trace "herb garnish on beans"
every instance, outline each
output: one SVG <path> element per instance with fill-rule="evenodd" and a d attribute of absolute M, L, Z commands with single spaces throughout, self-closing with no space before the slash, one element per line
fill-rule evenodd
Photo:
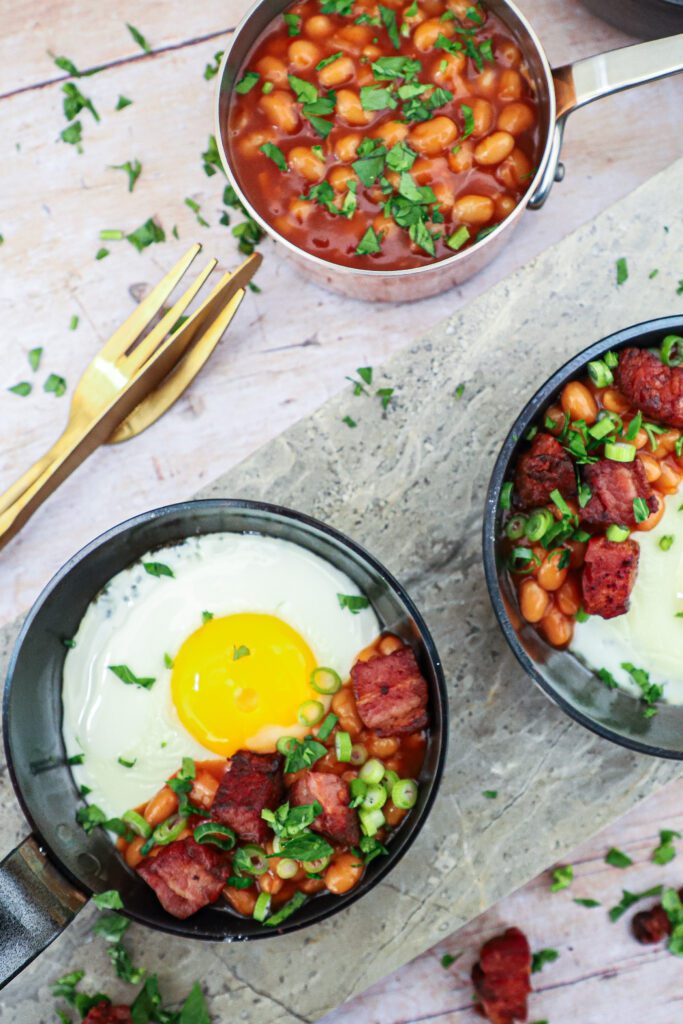
<path fill-rule="evenodd" d="M 292 243 L 328 261 L 365 269 L 407 269 L 444 259 L 476 243 L 513 212 L 530 183 L 539 150 L 538 107 L 523 56 L 503 22 L 483 5 L 460 0 L 425 0 L 385 5 L 363 0 L 306 0 L 291 7 L 264 31 L 237 77 L 227 118 L 231 165 L 244 192 L 261 216 Z"/>

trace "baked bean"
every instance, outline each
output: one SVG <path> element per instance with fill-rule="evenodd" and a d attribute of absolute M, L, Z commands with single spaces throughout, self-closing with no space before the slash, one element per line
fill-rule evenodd
<path fill-rule="evenodd" d="M 382 737 L 371 734 L 364 744 L 371 756 L 384 760 L 392 756 L 398 752 L 400 743 L 397 737 Z"/>
<path fill-rule="evenodd" d="M 309 147 L 301 146 L 296 146 L 290 150 L 287 157 L 288 163 L 291 169 L 304 177 L 311 182 L 319 182 L 325 176 L 325 165 L 313 151 Z"/>
<path fill-rule="evenodd" d="M 373 117 L 372 112 L 366 111 L 362 107 L 359 94 L 350 89 L 341 89 L 337 94 L 337 104 L 336 108 L 338 116 L 348 124 L 356 126 L 361 126 L 369 124 Z"/>
<path fill-rule="evenodd" d="M 678 490 L 681 480 L 681 474 L 667 461 L 660 461 L 661 473 L 654 485 L 659 492 L 665 494 L 674 494 Z"/>
<path fill-rule="evenodd" d="M 559 434 L 565 426 L 566 418 L 564 411 L 559 407 L 553 404 L 547 411 L 545 415 L 548 419 L 553 421 L 554 427 L 550 429 L 550 432 L 554 434 Z"/>
<path fill-rule="evenodd" d="M 409 133 L 409 143 L 413 149 L 424 155 L 433 156 L 452 146 L 458 134 L 458 128 L 454 121 L 444 115 L 440 115 L 419 124 Z"/>
<path fill-rule="evenodd" d="M 639 452 L 638 458 L 643 466 L 648 482 L 652 483 L 658 479 L 661 475 L 662 469 L 660 462 L 651 454 L 644 452 Z"/>
<path fill-rule="evenodd" d="M 351 737 L 355 742 L 362 730 L 362 724 L 356 708 L 355 699 L 352 690 L 348 688 L 342 688 L 333 696 L 331 704 L 331 710 L 337 715 L 341 729 L 350 733 Z"/>
<path fill-rule="evenodd" d="M 474 150 L 474 157 L 477 163 L 487 166 L 499 164 L 514 150 L 514 137 L 507 132 L 497 131 L 480 141 Z"/>
<path fill-rule="evenodd" d="M 561 405 L 564 412 L 569 415 L 571 420 L 583 420 L 589 425 L 594 424 L 597 419 L 598 409 L 594 397 L 586 386 L 578 381 L 570 381 L 564 388 L 561 395 Z"/>
<path fill-rule="evenodd" d="M 498 82 L 498 74 L 496 70 L 489 68 L 480 73 L 476 80 L 476 92 L 480 95 L 487 96 L 490 98 L 496 97 Z"/>
<path fill-rule="evenodd" d="M 519 188 L 524 183 L 530 180 L 532 173 L 532 168 L 531 163 L 526 155 L 521 149 L 515 147 L 510 155 L 498 165 L 496 176 L 508 188 L 512 190 Z"/>
<path fill-rule="evenodd" d="M 335 33 L 331 41 L 331 45 L 336 49 L 341 49 L 356 56 L 360 56 L 362 49 L 370 43 L 373 34 L 372 30 L 369 26 L 363 25 L 350 24 L 345 26 Z"/>
<path fill-rule="evenodd" d="M 125 850 L 124 858 L 128 866 L 135 869 L 139 863 L 141 863 L 144 858 L 140 851 L 146 841 L 144 837 L 136 836 L 127 846 Z"/>
<path fill-rule="evenodd" d="M 273 142 L 276 137 L 275 132 L 271 129 L 261 129 L 250 133 L 242 138 L 239 143 L 239 148 L 242 155 L 248 159 L 253 159 L 259 152 L 263 144 L 267 142 Z"/>
<path fill-rule="evenodd" d="M 513 212 L 517 205 L 512 196 L 504 194 L 499 194 L 494 198 L 496 215 L 501 221 L 507 217 Z"/>
<path fill-rule="evenodd" d="M 294 222 L 303 226 L 315 211 L 315 204 L 312 200 L 294 199 L 289 203 L 289 210 Z"/>
<path fill-rule="evenodd" d="M 392 120 L 384 123 L 372 132 L 373 137 L 381 139 L 388 148 L 392 148 L 395 144 L 406 139 L 410 128 L 404 123 L 396 120 Z"/>
<path fill-rule="evenodd" d="M 522 102 L 512 102 L 508 106 L 504 107 L 498 116 L 497 125 L 498 129 L 505 131 L 514 136 L 516 136 L 528 130 L 534 126 L 536 119 L 533 109 L 528 105 Z"/>
<path fill-rule="evenodd" d="M 527 622 L 534 623 L 540 622 L 549 610 L 551 603 L 551 599 L 548 593 L 534 579 L 525 579 L 521 585 L 519 593 L 520 607 L 522 615 Z"/>
<path fill-rule="evenodd" d="M 469 169 L 473 166 L 474 160 L 473 151 L 474 147 L 471 141 L 465 141 L 454 147 L 449 153 L 447 158 L 450 169 L 455 173 L 460 173 Z"/>
<path fill-rule="evenodd" d="M 288 87 L 288 75 L 287 68 L 283 61 L 273 56 L 268 55 L 261 58 L 256 65 L 256 69 L 264 80 L 271 82 L 277 87 Z"/>
<path fill-rule="evenodd" d="M 257 884 L 260 891 L 273 895 L 277 894 L 282 888 L 284 884 L 284 880 L 269 870 L 257 878 Z"/>
<path fill-rule="evenodd" d="M 317 879 L 308 877 L 301 880 L 298 884 L 298 888 L 308 895 L 312 895 L 322 891 L 325 887 L 325 882 L 323 878 Z"/>
<path fill-rule="evenodd" d="M 357 885 L 363 874 L 363 865 L 358 855 L 350 852 L 344 852 L 334 856 L 332 861 L 324 873 L 324 883 L 328 891 L 336 895 L 340 895 L 349 891 Z"/>
<path fill-rule="evenodd" d="M 506 69 L 501 72 L 498 82 L 498 96 L 504 100 L 518 100 L 523 94 L 523 80 L 519 72 L 514 69 Z"/>
<path fill-rule="evenodd" d="M 272 125 L 287 134 L 293 134 L 299 126 L 299 116 L 295 100 L 292 94 L 283 90 L 275 90 L 271 93 L 260 97 L 259 104 L 270 120 Z"/>
<path fill-rule="evenodd" d="M 655 494 L 658 505 L 657 509 L 649 515 L 647 519 L 642 522 L 636 524 L 635 529 L 639 531 L 648 532 L 658 525 L 665 511 L 665 503 L 664 498 L 657 494 Z"/>
<path fill-rule="evenodd" d="M 395 828 L 405 816 L 407 811 L 396 806 L 390 798 L 382 809 L 387 825 L 393 828 Z"/>
<path fill-rule="evenodd" d="M 493 106 L 488 100 L 481 98 L 476 98 L 471 101 L 469 105 L 472 112 L 473 122 L 473 126 L 472 137 L 476 139 L 485 136 L 491 129 L 493 125 L 495 114 Z"/>
<path fill-rule="evenodd" d="M 495 208 L 493 200 L 488 196 L 469 194 L 458 198 L 454 205 L 454 215 L 456 220 L 465 224 L 480 225 L 488 223 L 494 215 Z"/>
<path fill-rule="evenodd" d="M 414 163 L 410 172 L 416 182 L 420 185 L 431 185 L 434 181 L 438 181 L 448 177 L 447 173 L 448 169 L 447 161 L 441 157 L 434 158 L 420 157 Z"/>
<path fill-rule="evenodd" d="M 331 34 L 334 30 L 334 25 L 330 18 L 325 15 L 314 15 L 306 20 L 303 27 L 304 33 L 312 39 L 322 40 Z"/>
<path fill-rule="evenodd" d="M 581 592 L 579 584 L 575 576 L 569 575 L 555 593 L 555 600 L 558 608 L 567 616 L 574 617 L 581 607 Z"/>
<path fill-rule="evenodd" d="M 647 433 L 644 430 L 640 429 L 637 432 L 636 436 L 632 443 L 633 443 L 637 450 L 643 449 L 648 444 L 649 440 Z M 625 430 L 627 429 L 627 425 L 624 423 Z"/>
<path fill-rule="evenodd" d="M 541 628 L 547 639 L 553 646 L 558 647 L 566 646 L 571 640 L 573 633 L 573 621 L 562 613 L 558 608 L 553 607 L 546 615 L 541 622 Z"/>
<path fill-rule="evenodd" d="M 361 136 L 357 134 L 340 136 L 335 143 L 335 154 L 340 161 L 349 163 L 355 160 L 357 155 L 357 150 L 362 140 Z"/>
<path fill-rule="evenodd" d="M 446 86 L 459 78 L 466 68 L 467 59 L 464 53 L 460 52 L 454 54 L 444 53 L 436 60 L 432 66 L 430 74 L 431 79 L 441 86 Z"/>
<path fill-rule="evenodd" d="M 432 18 L 421 22 L 414 31 L 412 36 L 415 47 L 421 52 L 426 52 L 433 48 L 440 35 L 448 37 L 452 36 L 454 31 L 451 22 L 444 22 L 437 18 Z"/>
<path fill-rule="evenodd" d="M 224 896 L 236 911 L 244 916 L 252 917 L 255 906 L 257 900 L 258 894 L 255 888 L 247 889 L 237 889 L 226 885 L 222 891 Z"/>
<path fill-rule="evenodd" d="M 357 176 L 351 168 L 347 167 L 336 166 L 331 169 L 328 180 L 336 192 L 341 193 L 348 191 L 349 182 L 358 180 Z"/>
<path fill-rule="evenodd" d="M 433 190 L 437 198 L 439 211 L 446 216 L 450 213 L 454 204 L 455 198 L 453 191 L 448 185 L 442 182 L 436 182 L 433 186 Z"/>
<path fill-rule="evenodd" d="M 399 234 L 400 229 L 393 219 L 382 214 L 378 214 L 373 220 L 372 224 L 375 231 L 383 240 Z M 367 659 L 358 659 L 361 660 L 369 660 Z"/>
<path fill-rule="evenodd" d="M 669 429 L 664 433 L 657 436 L 657 445 L 653 453 L 655 458 L 660 459 L 664 458 L 675 450 L 676 445 L 682 433 L 676 429 Z"/>
<path fill-rule="evenodd" d="M 381 655 L 389 655 L 403 649 L 404 647 L 403 641 L 398 637 L 392 634 L 385 634 L 380 640 L 377 646 Z"/>
<path fill-rule="evenodd" d="M 218 780 L 207 771 L 198 770 L 192 784 L 192 788 L 190 796 L 191 801 L 195 804 L 207 808 L 212 804 L 219 785 Z"/>
<path fill-rule="evenodd" d="M 380 47 L 374 44 L 368 44 L 362 48 L 362 56 L 369 61 L 375 61 L 383 55 L 383 52 Z"/>
<path fill-rule="evenodd" d="M 353 76 L 355 72 L 355 65 L 349 56 L 341 56 L 318 71 L 318 78 L 321 84 L 327 88 L 335 88 L 349 81 Z"/>
<path fill-rule="evenodd" d="M 566 580 L 568 572 L 568 567 L 561 568 L 560 563 L 567 560 L 565 555 L 563 549 L 555 549 L 546 555 L 539 568 L 537 574 L 538 583 L 547 591 L 553 592 L 559 589 Z"/>
<path fill-rule="evenodd" d="M 314 67 L 321 60 L 321 52 L 317 46 L 311 41 L 304 39 L 297 39 L 290 44 L 288 50 L 289 61 L 291 66 L 298 72 L 308 70 Z"/>
<path fill-rule="evenodd" d="M 630 407 L 628 402 L 624 396 L 615 388 L 606 388 L 602 394 L 602 402 L 605 408 L 609 411 L 617 413 L 621 415 L 627 412 Z"/>
<path fill-rule="evenodd" d="M 497 58 L 505 63 L 510 67 L 516 68 L 520 67 L 522 60 L 522 53 L 518 46 L 511 40 L 501 40 L 496 43 L 494 52 Z"/>
<path fill-rule="evenodd" d="M 168 786 L 164 786 L 147 804 L 143 813 L 145 819 L 153 828 L 164 821 L 177 811 L 178 805 L 178 798 L 174 792 Z"/>

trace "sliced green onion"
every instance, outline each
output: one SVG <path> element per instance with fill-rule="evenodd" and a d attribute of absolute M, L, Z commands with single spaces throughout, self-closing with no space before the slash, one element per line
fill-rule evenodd
<path fill-rule="evenodd" d="M 253 918 L 259 922 L 263 922 L 269 916 L 271 901 L 271 895 L 265 892 L 261 892 L 256 901 L 253 912 Z"/>
<path fill-rule="evenodd" d="M 154 829 L 152 837 L 155 845 L 167 845 L 176 840 L 180 836 L 187 826 L 187 818 L 174 816 L 163 822 Z"/>
<path fill-rule="evenodd" d="M 322 857 L 306 862 L 305 867 L 308 874 L 316 874 L 322 872 L 329 864 L 331 860 L 331 855 Z"/>
<path fill-rule="evenodd" d="M 618 442 L 614 443 L 605 443 L 604 450 L 605 457 L 613 461 L 624 463 L 632 462 L 635 458 L 636 453 L 636 449 L 634 445 Z"/>
<path fill-rule="evenodd" d="M 330 668 L 324 667 L 318 667 L 313 670 L 311 674 L 310 681 L 312 688 L 317 692 L 322 694 L 329 695 L 336 693 L 342 687 L 342 681 L 337 672 Z"/>
<path fill-rule="evenodd" d="M 288 858 L 284 858 L 277 863 L 276 872 L 279 878 L 286 880 L 292 878 L 298 873 L 298 865 L 295 860 Z"/>
<path fill-rule="evenodd" d="M 536 554 L 528 547 L 520 546 L 515 548 L 508 554 L 507 565 L 511 572 L 518 574 L 528 574 L 534 571 L 534 568 L 540 565 L 540 560 Z"/>
<path fill-rule="evenodd" d="M 140 852 L 141 856 L 145 857 L 151 850 L 154 846 L 156 844 L 152 835 L 140 848 Z"/>
<path fill-rule="evenodd" d="M 299 742 L 296 738 L 289 736 L 282 736 L 277 740 L 276 747 L 278 752 L 284 755 L 289 755 L 297 747 Z"/>
<path fill-rule="evenodd" d="M 127 824 L 134 833 L 140 837 L 147 839 L 152 835 L 152 828 L 142 815 L 134 810 L 128 810 L 122 816 L 122 821 Z"/>
<path fill-rule="evenodd" d="M 267 855 L 263 848 L 255 844 L 246 844 L 240 849 L 249 860 L 249 866 L 243 868 L 240 862 L 240 870 L 244 870 L 248 873 L 257 876 L 263 875 L 267 871 L 268 867 Z"/>
<path fill-rule="evenodd" d="M 393 787 L 400 779 L 398 773 L 392 770 L 386 770 L 384 779 L 383 780 L 383 784 L 387 790 L 388 794 L 391 795 Z"/>
<path fill-rule="evenodd" d="M 505 532 L 508 538 L 512 540 L 519 540 L 524 536 L 527 519 L 525 515 L 519 514 L 512 517 L 507 523 Z"/>
<path fill-rule="evenodd" d="M 611 369 L 615 369 L 618 365 L 619 359 L 617 353 L 609 351 L 604 354 L 604 363 Z"/>
<path fill-rule="evenodd" d="M 525 531 L 526 537 L 532 542 L 540 540 L 548 529 L 555 521 L 551 512 L 547 509 L 538 509 L 531 514 L 526 524 Z"/>
<path fill-rule="evenodd" d="M 511 508 L 512 500 L 513 482 L 506 482 L 501 489 L 499 503 L 501 509 L 508 510 Z"/>
<path fill-rule="evenodd" d="M 673 335 L 669 335 L 664 338 L 661 348 L 661 359 L 664 364 L 670 366 L 679 366 L 683 360 L 683 337 Z"/>
<path fill-rule="evenodd" d="M 396 783 L 393 787 L 391 793 L 392 802 L 400 809 L 411 809 L 417 801 L 418 789 L 416 782 L 411 779 L 404 779 Z"/>
<path fill-rule="evenodd" d="M 659 543 L 660 550 L 667 551 L 671 548 L 673 544 L 675 539 L 674 535 L 665 535 L 660 538 Z"/>
<path fill-rule="evenodd" d="M 281 852 L 282 848 L 282 843 L 280 837 L 277 835 L 275 835 L 272 840 L 273 852 L 277 854 L 277 853 Z"/>
<path fill-rule="evenodd" d="M 351 780 L 350 785 L 351 798 L 364 798 L 368 788 L 368 784 L 361 778 L 356 778 Z"/>
<path fill-rule="evenodd" d="M 307 901 L 307 897 L 305 893 L 297 891 L 292 898 L 273 915 L 264 922 L 267 926 L 276 927 L 280 925 Z"/>
<path fill-rule="evenodd" d="M 210 843 L 223 850 L 229 851 L 236 845 L 236 836 L 233 830 L 226 826 L 217 822 L 210 821 L 199 824 L 194 830 L 194 838 L 197 843 L 203 844 Z"/>
<path fill-rule="evenodd" d="M 359 773 L 359 778 L 369 785 L 375 785 L 381 782 L 385 773 L 385 768 L 382 762 L 376 758 L 372 758 L 363 765 Z"/>
<path fill-rule="evenodd" d="M 384 786 L 377 784 L 372 784 L 367 787 L 365 796 L 362 803 L 362 807 L 370 810 L 382 808 L 386 802 L 388 795 Z"/>
<path fill-rule="evenodd" d="M 325 741 L 329 737 L 338 722 L 338 717 L 334 714 L 330 712 L 325 718 L 319 728 L 317 735 L 318 739 Z"/>
<path fill-rule="evenodd" d="M 571 518 L 572 512 L 563 496 L 559 490 L 560 489 L 554 489 L 550 494 L 550 498 L 561 513 L 563 517 Z"/>
<path fill-rule="evenodd" d="M 628 539 L 630 533 L 629 529 L 623 526 L 615 524 L 611 524 L 608 528 L 606 532 L 607 539 L 613 542 L 620 543 Z"/>
<path fill-rule="evenodd" d="M 297 714 L 297 718 L 300 724 L 306 726 L 315 726 L 321 721 L 325 714 L 325 710 L 324 706 L 321 702 L 314 700 L 309 700 L 302 703 L 299 707 Z"/>
<path fill-rule="evenodd" d="M 367 749 L 361 744 L 353 744 L 350 757 L 349 759 L 351 764 L 355 766 L 362 766 L 367 761 L 368 755 Z"/>
<path fill-rule="evenodd" d="M 601 440 L 615 431 L 615 425 L 610 416 L 605 416 L 600 419 L 591 427 L 589 429 L 588 434 L 597 440 Z"/>
<path fill-rule="evenodd" d="M 367 836 L 373 837 L 385 824 L 385 820 L 383 812 L 379 809 L 361 809 L 359 812 L 359 818 L 362 832 Z"/>
<path fill-rule="evenodd" d="M 587 369 L 590 377 L 595 386 L 599 388 L 609 387 L 615 381 L 612 372 L 604 360 L 596 360 L 588 363 Z"/>
<path fill-rule="evenodd" d="M 335 751 L 338 762 L 350 762 L 353 746 L 351 740 L 350 734 L 346 732 L 338 732 L 335 737 Z"/>

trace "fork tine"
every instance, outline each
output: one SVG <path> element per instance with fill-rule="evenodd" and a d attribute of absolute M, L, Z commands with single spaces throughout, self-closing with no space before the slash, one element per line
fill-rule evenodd
<path fill-rule="evenodd" d="M 100 358 L 113 360 L 130 348 L 158 312 L 201 250 L 201 244 L 196 242 L 183 256 L 143 301 L 137 307 L 124 323 L 117 329 L 99 353 Z"/>
<path fill-rule="evenodd" d="M 117 366 L 129 375 L 137 371 L 153 354 L 171 329 L 193 300 L 217 265 L 217 259 L 211 259 L 192 284 L 142 341 L 129 352 L 121 356 L 117 361 Z"/>
<path fill-rule="evenodd" d="M 120 443 L 129 440 L 142 432 L 158 420 L 179 398 L 198 374 L 218 344 L 237 311 L 245 295 L 245 291 L 241 287 L 232 298 L 223 311 L 198 339 L 194 341 L 164 381 L 141 402 L 117 428 L 108 440 L 109 444 Z"/>

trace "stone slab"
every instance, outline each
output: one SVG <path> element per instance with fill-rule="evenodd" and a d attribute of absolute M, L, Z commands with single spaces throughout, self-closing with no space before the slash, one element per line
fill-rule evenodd
<path fill-rule="evenodd" d="M 560 858 L 582 840 L 681 772 L 680 766 L 631 753 L 598 739 L 565 717 L 525 677 L 504 644 L 488 602 L 480 555 L 480 531 L 485 489 L 500 442 L 522 404 L 559 364 L 599 337 L 631 323 L 683 311 L 677 285 L 682 276 L 683 164 L 681 160 L 499 285 L 376 371 L 376 386 L 395 387 L 395 400 L 384 415 L 377 399 L 344 392 L 202 492 L 202 496 L 250 497 L 288 504 L 326 520 L 368 546 L 407 587 L 427 619 L 445 665 L 451 697 L 450 755 L 441 793 L 422 836 L 387 881 L 349 910 L 310 931 L 247 946 L 193 944 L 133 926 L 128 934 L 135 959 L 158 973 L 168 997 L 186 992 L 195 977 L 204 982 L 216 1020 L 269 1024 L 313 1021 L 466 922 Z M 113 982 L 103 943 L 89 936 L 95 912 L 89 908 L 43 956 L 1 993 L 1 1024 L 34 1024 L 53 1019 L 49 983 L 65 971 L 87 966 L 89 985 L 129 999 L 127 986 Z M 3 854 L 25 829 L 4 765 L 0 771 Z M 630 274 L 626 284 L 616 286 L 615 260 L 627 257 Z M 3 658 L 14 640 L 16 626 L 1 632 Z M 500 791 L 498 801 L 485 801 L 480 794 L 491 787 Z M 352 431 L 341 420 L 348 413 L 359 423 Z"/>

